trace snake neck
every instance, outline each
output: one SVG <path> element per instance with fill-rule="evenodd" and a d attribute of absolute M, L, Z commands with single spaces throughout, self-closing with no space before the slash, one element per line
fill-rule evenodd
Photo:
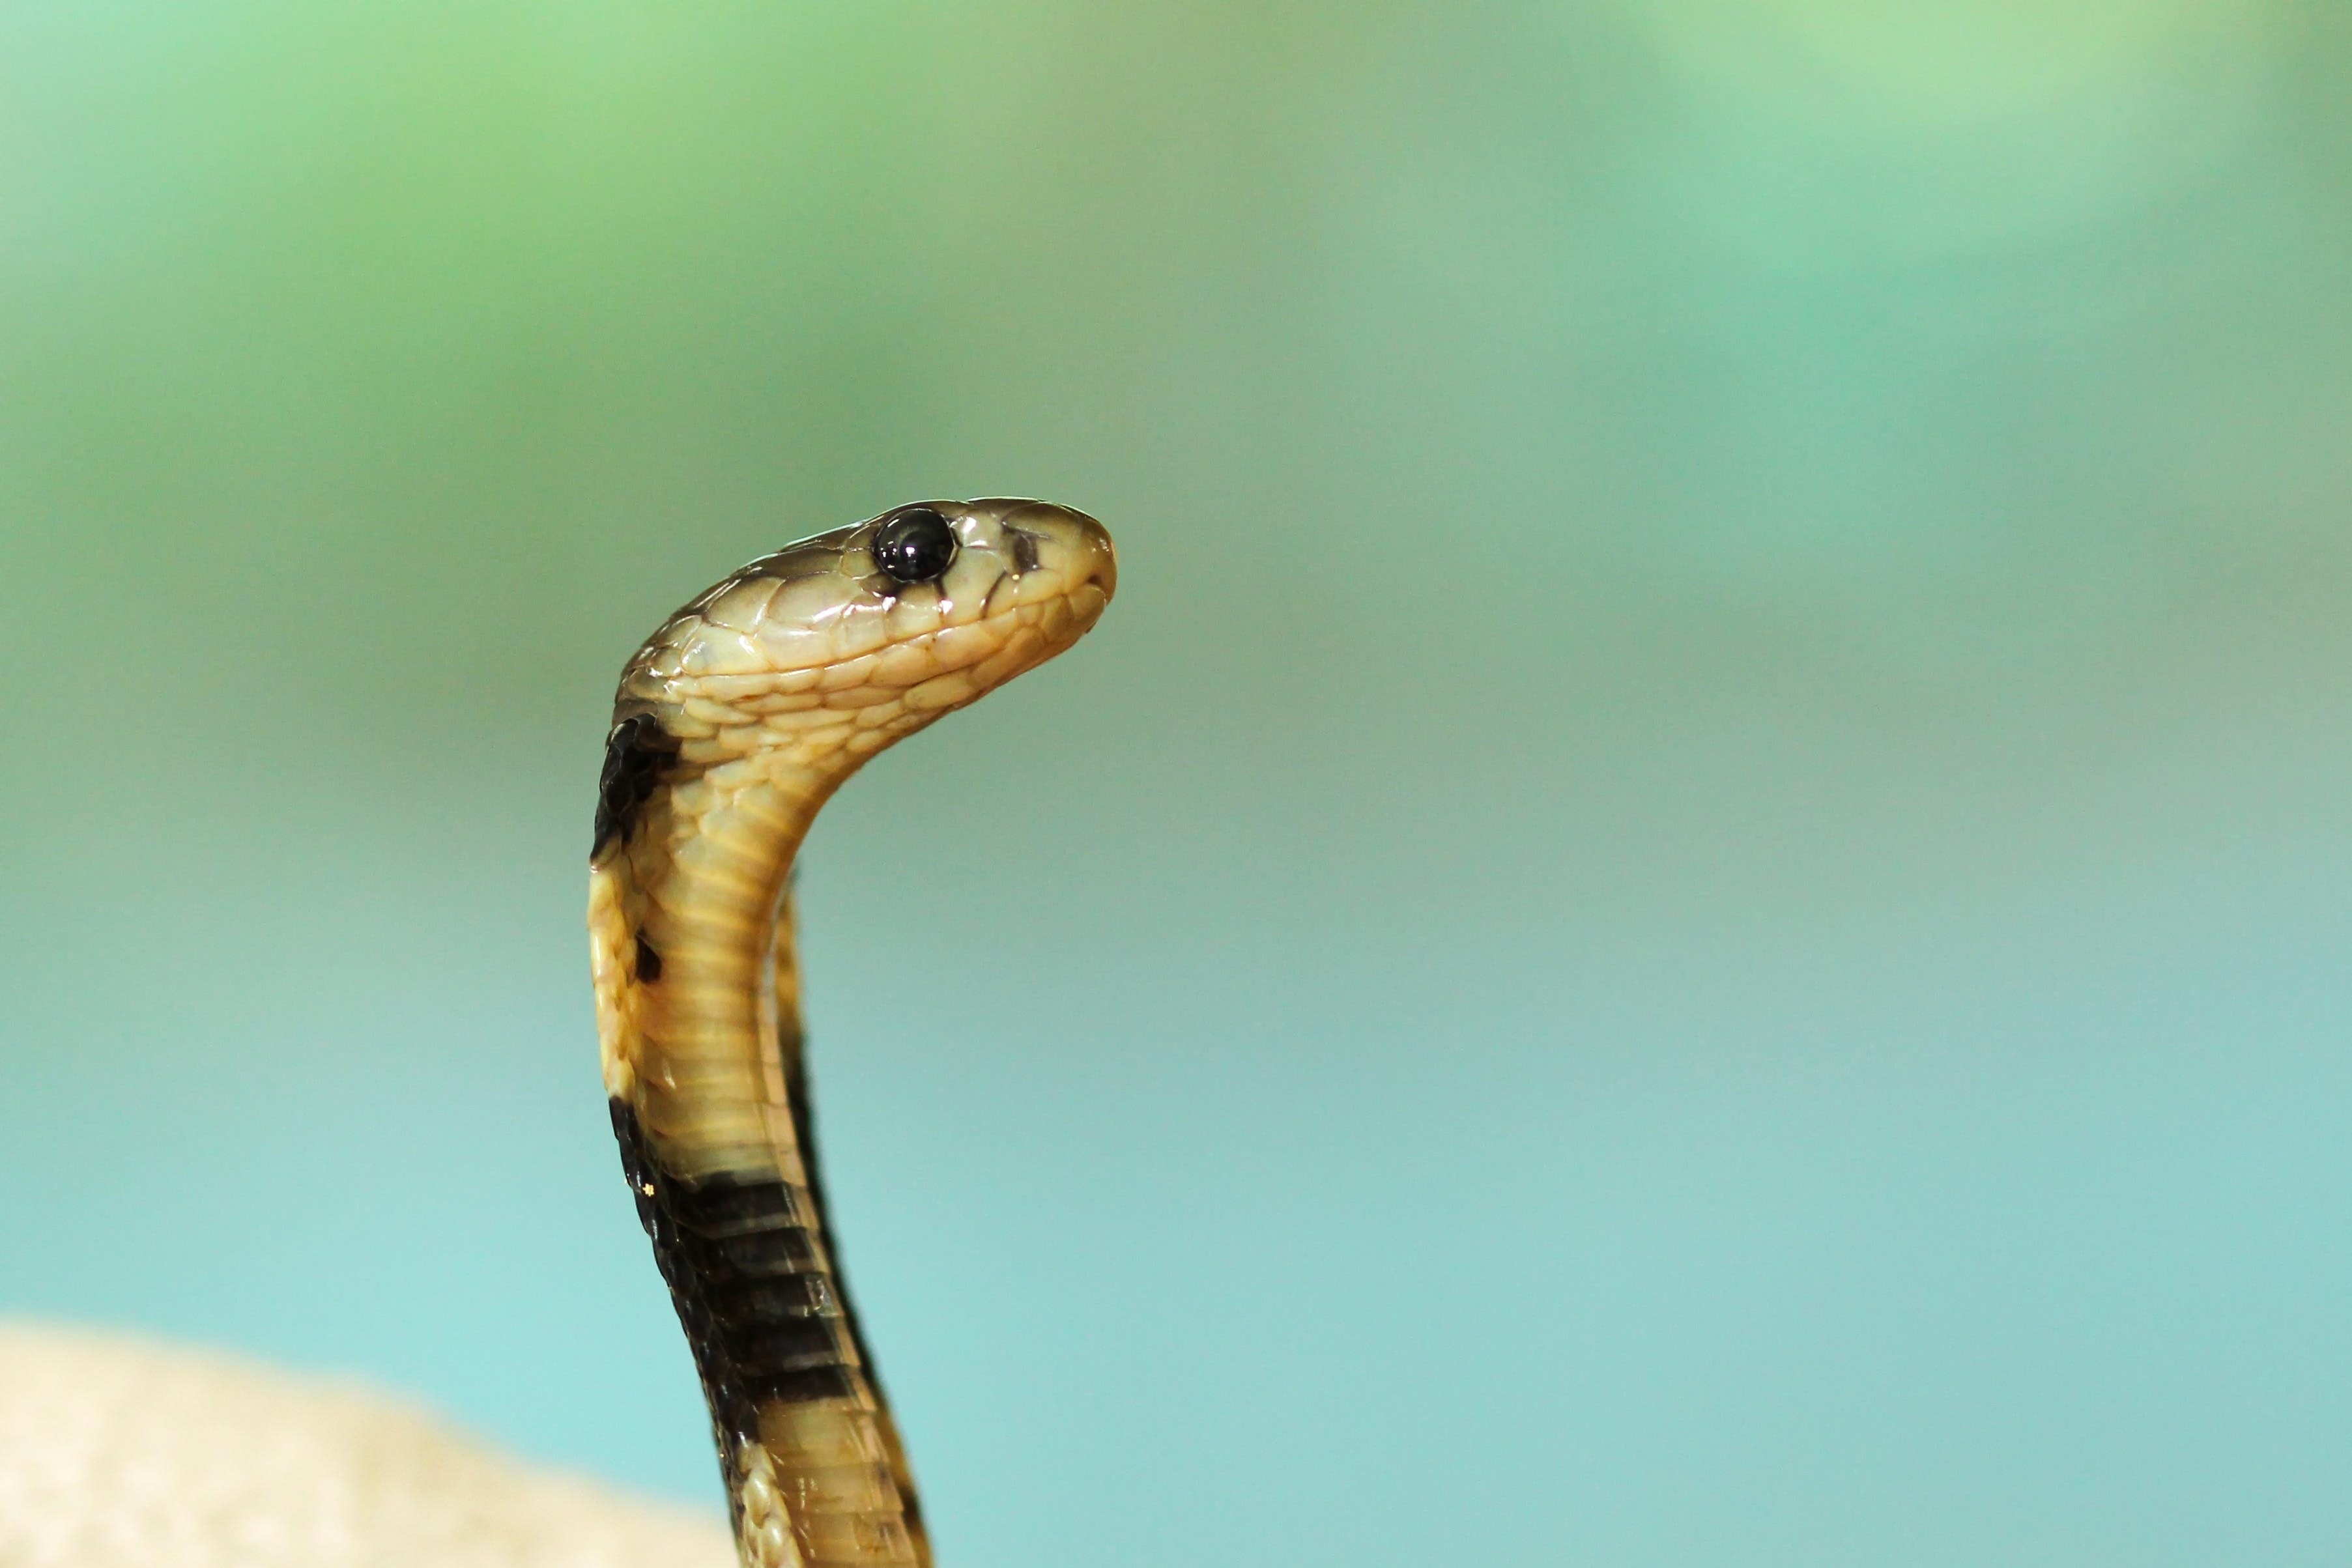
<path fill-rule="evenodd" d="M 788 884 L 791 864 L 810 821 L 837 779 L 768 757 L 733 759 L 688 777 L 657 777 L 592 861 L 590 927 L 604 1077 L 626 1176 L 691 1346 L 712 1416 L 740 1552 L 745 1568 L 927 1568 L 930 1560 L 900 1443 L 866 1355 L 826 1232 L 802 1059 L 798 977 Z"/>

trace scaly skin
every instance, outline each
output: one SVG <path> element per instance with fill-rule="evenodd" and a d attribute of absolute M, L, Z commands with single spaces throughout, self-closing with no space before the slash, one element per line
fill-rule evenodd
<path fill-rule="evenodd" d="M 1116 585 L 1108 536 L 1085 515 L 1034 501 L 925 502 L 957 538 L 952 563 L 934 580 L 902 584 L 876 565 L 877 529 L 910 507 L 802 542 L 743 568 L 675 615 L 631 660 L 621 680 L 591 862 L 590 930 L 604 1079 L 631 1185 L 696 1357 L 711 1408 L 740 1554 L 746 1568 L 921 1568 L 931 1561 L 902 1449 L 830 1255 L 810 1136 L 787 883 L 792 860 L 823 801 L 869 757 L 1067 647 L 1093 625 Z"/>

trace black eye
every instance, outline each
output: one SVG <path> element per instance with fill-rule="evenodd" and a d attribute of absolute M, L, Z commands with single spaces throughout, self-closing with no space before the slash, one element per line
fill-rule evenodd
<path fill-rule="evenodd" d="M 873 556 L 883 571 L 898 582 L 909 585 L 934 580 L 943 574 L 954 559 L 958 542 L 954 532 L 940 513 L 927 507 L 911 507 L 889 517 L 877 527 L 872 544 Z"/>

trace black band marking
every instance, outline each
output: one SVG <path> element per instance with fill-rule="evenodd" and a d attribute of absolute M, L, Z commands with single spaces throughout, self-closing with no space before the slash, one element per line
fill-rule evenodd
<path fill-rule="evenodd" d="M 643 807 L 663 782 L 665 776 L 677 758 L 680 746 L 652 716 L 640 714 L 620 721 L 610 731 L 601 776 L 592 855 L 601 852 L 609 841 L 626 835 L 634 827 Z"/>
<path fill-rule="evenodd" d="M 780 1179 L 721 1174 L 690 1181 L 672 1176 L 653 1159 L 634 1108 L 614 1099 L 609 1106 L 626 1177 L 692 1351 L 712 1415 L 731 1504 L 735 1508 L 740 1448 L 757 1440 L 759 1406 L 772 1401 L 796 1403 L 856 1396 L 855 1331 L 816 1243 L 820 1222 Z"/>

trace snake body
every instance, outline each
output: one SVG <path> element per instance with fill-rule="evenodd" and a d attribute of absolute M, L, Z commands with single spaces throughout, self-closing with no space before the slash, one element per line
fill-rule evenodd
<path fill-rule="evenodd" d="M 623 671 L 604 761 L 591 861 L 590 931 L 604 1075 L 625 1171 L 692 1350 L 709 1406 L 740 1553 L 746 1568 L 926 1568 L 931 1558 L 903 1449 L 849 1303 L 827 1229 L 810 1121 L 788 878 L 793 860 L 819 807 L 862 763 L 891 744 L 1068 647 L 1094 624 L 1116 586 L 1108 535 L 1084 513 L 1025 499 L 923 502 L 796 543 L 751 563 L 686 605 L 643 645 Z"/>

